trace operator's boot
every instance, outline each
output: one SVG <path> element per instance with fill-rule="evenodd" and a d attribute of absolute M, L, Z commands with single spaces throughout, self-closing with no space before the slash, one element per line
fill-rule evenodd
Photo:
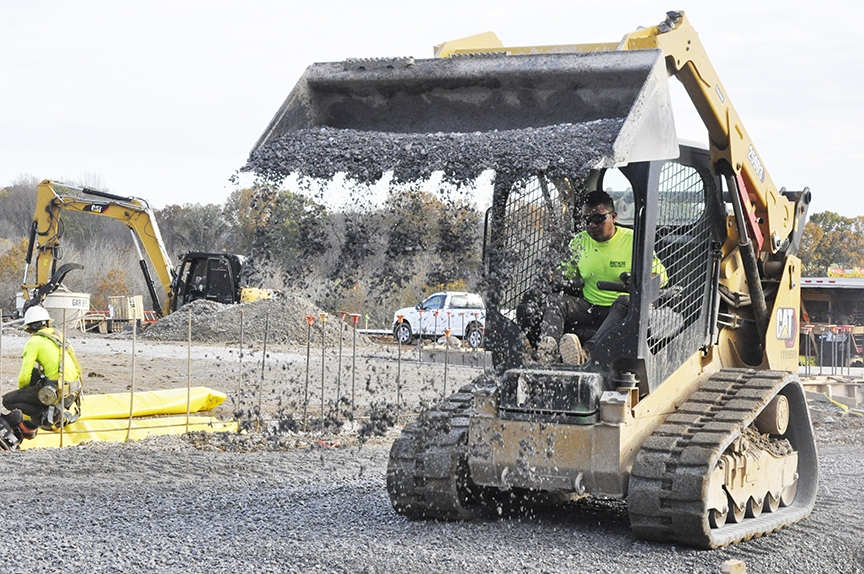
<path fill-rule="evenodd" d="M 541 338 L 535 351 L 536 360 L 540 363 L 552 363 L 557 362 L 559 355 L 558 344 L 554 337 L 549 336 L 541 337 Z"/>
<path fill-rule="evenodd" d="M 581 365 L 586 363 L 588 359 L 587 353 L 583 348 L 577 335 L 570 333 L 563 336 L 560 342 L 559 349 L 563 363 Z"/>

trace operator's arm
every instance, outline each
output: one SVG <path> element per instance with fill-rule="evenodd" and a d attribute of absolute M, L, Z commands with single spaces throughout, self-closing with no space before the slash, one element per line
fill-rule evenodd
<path fill-rule="evenodd" d="M 668 282 L 668 276 L 667 271 L 664 265 L 655 252 L 653 255 L 652 268 L 652 276 L 660 276 L 660 286 L 665 287 Z"/>

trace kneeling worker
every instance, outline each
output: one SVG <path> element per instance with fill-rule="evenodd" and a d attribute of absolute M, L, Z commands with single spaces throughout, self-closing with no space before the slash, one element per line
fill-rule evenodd
<path fill-rule="evenodd" d="M 63 379 L 65 389 L 61 390 L 58 384 L 61 366 L 61 350 L 64 346 L 62 335 L 50 326 L 51 319 L 46 309 L 40 306 L 33 306 L 25 312 L 24 328 L 31 336 L 24 346 L 22 367 L 18 379 L 18 390 L 10 392 L 3 396 L 3 406 L 11 411 L 19 409 L 33 421 L 46 429 L 57 429 L 76 420 L 80 414 L 81 368 L 71 344 L 65 343 L 65 355 Z M 60 406 L 61 394 L 64 398 L 64 404 Z M 70 407 L 74 407 L 70 413 Z"/>

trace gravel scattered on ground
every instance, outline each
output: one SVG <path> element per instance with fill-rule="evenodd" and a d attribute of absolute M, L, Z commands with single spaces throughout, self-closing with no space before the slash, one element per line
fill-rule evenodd
<path fill-rule="evenodd" d="M 858 501 L 864 470 L 864 427 L 857 425 L 857 444 L 836 444 L 826 430 L 820 441 L 822 477 L 815 510 L 807 520 L 766 537 L 711 552 L 639 541 L 630 533 L 624 501 L 587 499 L 560 508 L 535 510 L 531 515 L 463 522 L 410 521 L 392 511 L 384 484 L 389 443 L 396 431 L 367 445 L 352 446 L 310 435 L 293 435 L 294 447 L 286 443 L 269 448 L 257 437 L 159 437 L 136 443 L 8 453 L 0 458 L 6 495 L 0 516 L 6 526 L 6 543 L 0 547 L 0 563 L 7 572 L 38 568 L 52 571 L 195 572 L 376 572 L 590 572 L 655 574 L 660 572 L 719 573 L 722 562 L 732 559 L 744 560 L 748 574 L 787 572 L 818 573 L 864 573 L 864 556 L 859 529 L 864 514 Z M 255 449 L 241 449 L 243 440 L 255 444 Z"/>

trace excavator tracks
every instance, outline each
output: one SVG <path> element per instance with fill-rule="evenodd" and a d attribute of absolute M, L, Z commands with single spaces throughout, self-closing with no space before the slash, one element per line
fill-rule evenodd
<path fill-rule="evenodd" d="M 406 426 L 391 448 L 386 480 L 388 492 L 394 509 L 401 514 L 413 519 L 428 518 L 446 520 L 460 520 L 472 518 L 478 514 L 478 509 L 469 503 L 481 490 L 470 481 L 467 464 L 468 417 L 473 406 L 472 385 L 466 385 L 445 400 L 422 412 L 415 421 Z"/>
<path fill-rule="evenodd" d="M 795 375 L 787 372 L 743 369 L 725 369 L 711 377 L 646 440 L 634 463 L 629 484 L 628 505 L 632 530 L 642 539 L 680 543 L 703 548 L 714 548 L 764 535 L 800 520 L 811 512 L 815 499 L 818 476 L 818 462 L 803 388 Z M 787 396 L 790 412 L 789 427 L 783 436 L 798 454 L 797 480 L 793 488 L 787 489 L 784 504 L 772 505 L 772 509 L 734 523 L 721 523 L 714 529 L 707 502 L 710 479 L 722 455 L 778 393 Z"/>

